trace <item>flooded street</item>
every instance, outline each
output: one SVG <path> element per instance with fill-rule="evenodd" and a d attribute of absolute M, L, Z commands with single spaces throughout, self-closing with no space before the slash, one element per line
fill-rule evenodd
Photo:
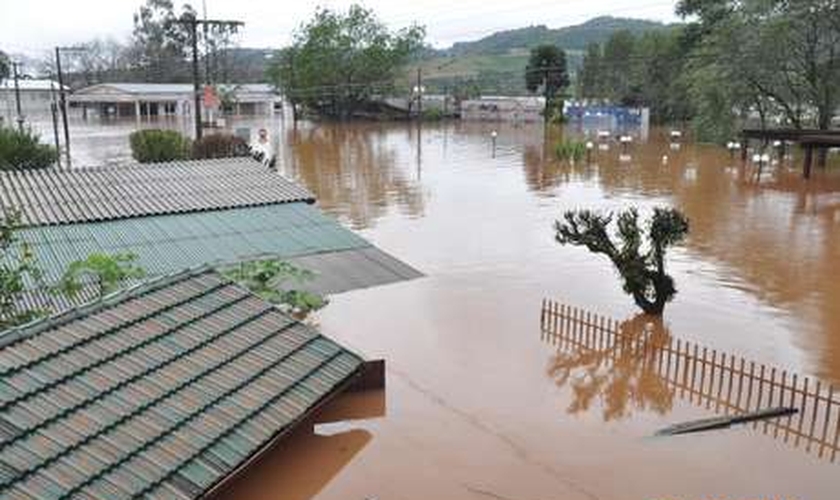
<path fill-rule="evenodd" d="M 419 280 L 337 295 L 317 319 L 324 333 L 367 357 L 387 359 L 386 393 L 347 395 L 327 407 L 312 431 L 300 430 L 225 493 L 230 499 L 603 499 L 835 499 L 840 461 L 830 461 L 837 443 L 790 440 L 759 425 L 672 437 L 653 437 L 656 431 L 674 423 L 716 415 L 706 402 L 682 395 L 660 375 L 616 355 L 619 380 L 588 390 L 580 383 L 602 361 L 579 358 L 541 328 L 541 304 L 546 298 L 622 321 L 638 321 L 632 299 L 624 293 L 608 259 L 579 248 L 555 244 L 552 223 L 570 208 L 610 209 L 638 206 L 645 216 L 653 206 L 668 205 L 684 210 L 692 225 L 687 242 L 670 253 L 670 270 L 680 292 L 666 310 L 661 334 L 809 378 L 840 385 L 840 282 L 835 266 L 840 262 L 840 170 L 819 171 L 808 182 L 801 180 L 801 162 L 766 167 L 759 182 L 754 168 L 718 147 L 686 144 L 672 148 L 661 129 L 653 131 L 648 142 L 634 144 L 623 159 L 617 144 L 574 166 L 554 160 L 553 149 L 562 132 L 545 139 L 542 125 L 459 123 L 427 124 L 312 124 L 268 123 L 276 138 L 280 171 L 314 191 L 320 207 L 377 245 L 427 274 Z M 79 132 L 79 164 L 92 163 L 128 145 L 115 129 L 98 130 L 102 137 Z M 813 424 L 816 434 L 832 437 L 839 407 Z M 490 132 L 499 131 L 495 147 Z"/>

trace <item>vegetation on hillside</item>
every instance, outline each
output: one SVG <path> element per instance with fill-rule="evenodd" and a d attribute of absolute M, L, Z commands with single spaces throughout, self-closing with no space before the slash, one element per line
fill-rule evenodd
<path fill-rule="evenodd" d="M 659 22 L 637 19 L 602 16 L 587 21 L 579 25 L 550 29 L 543 25 L 500 31 L 475 41 L 455 43 L 450 49 L 444 49 L 438 53 L 452 56 L 504 54 L 516 49 L 529 50 L 538 45 L 554 45 L 567 50 L 583 50 L 591 43 L 603 43 L 615 31 L 624 30 L 634 34 L 663 29 L 667 26 Z"/>

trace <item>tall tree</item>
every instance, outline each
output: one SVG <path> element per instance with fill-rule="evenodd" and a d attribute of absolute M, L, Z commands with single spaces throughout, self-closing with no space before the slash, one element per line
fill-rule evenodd
<path fill-rule="evenodd" d="M 697 16 L 703 37 L 703 44 L 715 57 L 715 62 L 735 76 L 759 99 L 776 107 L 789 125 L 796 127 L 814 126 L 827 130 L 840 103 L 840 86 L 836 85 L 840 77 L 840 6 L 836 1 L 816 0 L 682 0 L 678 6 L 679 14 Z M 762 112 L 756 104 L 753 109 Z"/>
<path fill-rule="evenodd" d="M 588 46 L 584 57 L 578 80 L 578 87 L 579 95 L 584 98 L 599 98 L 603 97 L 602 73 L 602 56 L 601 45 L 597 43 L 593 43 Z"/>
<path fill-rule="evenodd" d="M 632 87 L 631 76 L 634 60 L 634 51 L 636 40 L 633 34 L 625 29 L 614 33 L 603 46 L 603 65 L 604 69 L 603 76 L 608 95 L 606 97 L 615 102 L 626 104 L 637 104 L 631 102 L 630 91 Z"/>
<path fill-rule="evenodd" d="M 188 76 L 186 61 L 189 51 L 191 36 L 185 25 L 177 22 L 180 17 L 176 15 L 172 0 L 147 0 L 134 16 L 134 24 L 132 44 L 132 54 L 136 64 L 144 68 L 146 73 L 146 79 L 150 81 L 167 81 L 173 78 L 184 79 Z M 197 14 L 190 4 L 185 4 L 182 8 L 181 18 Z"/>
<path fill-rule="evenodd" d="M 8 56 L 2 51 L 0 51 L 0 81 L 8 77 L 10 73 L 10 62 Z"/>
<path fill-rule="evenodd" d="M 541 87 L 546 100 L 545 104 L 546 118 L 549 119 L 549 110 L 556 109 L 555 99 L 561 91 L 568 87 L 569 81 L 565 51 L 553 45 L 539 45 L 531 50 L 528 62 L 525 71 L 525 79 L 527 91 L 535 92 Z M 562 114 L 562 100 L 559 110 Z"/>
<path fill-rule="evenodd" d="M 320 115 L 346 117 L 363 107 L 373 94 L 382 93 L 390 89 L 399 69 L 415 51 L 421 48 L 425 33 L 424 28 L 415 25 L 397 32 L 391 32 L 376 17 L 372 11 L 353 4 L 346 13 L 323 8 L 317 10 L 313 18 L 296 31 L 293 45 L 282 52 L 269 74 L 278 87 L 282 88 L 294 106 L 300 105 Z"/>

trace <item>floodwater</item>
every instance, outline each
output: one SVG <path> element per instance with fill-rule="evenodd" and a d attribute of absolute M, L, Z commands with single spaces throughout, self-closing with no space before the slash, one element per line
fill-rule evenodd
<path fill-rule="evenodd" d="M 554 243 L 552 224 L 566 209 L 585 208 L 612 210 L 636 205 L 645 215 L 655 206 L 675 206 L 686 212 L 692 225 L 688 240 L 670 253 L 669 264 L 679 292 L 656 329 L 662 335 L 756 362 L 826 384 L 840 384 L 840 281 L 835 267 L 840 260 L 840 171 L 835 167 L 804 182 L 791 161 L 766 167 L 757 181 L 755 169 L 717 147 L 691 144 L 672 146 L 661 129 L 623 152 L 617 144 L 576 165 L 555 161 L 550 149 L 563 132 L 544 135 L 543 126 L 471 123 L 417 124 L 292 124 L 278 120 L 268 124 L 276 137 L 281 171 L 314 191 L 320 207 L 386 250 L 424 272 L 426 277 L 409 282 L 337 295 L 316 318 L 323 332 L 370 358 L 387 359 L 387 390 L 343 396 L 327 407 L 316 423 L 298 430 L 223 493 L 229 499 L 493 499 L 514 500 L 593 499 L 835 499 L 840 488 L 840 463 L 753 426 L 671 437 L 653 437 L 658 429 L 683 421 L 714 416 L 714 410 L 676 392 L 661 376 L 623 355 L 614 357 L 616 379 L 591 385 L 604 361 L 549 337 L 541 326 L 541 301 L 550 299 L 633 324 L 642 322 L 606 258 Z M 830 437 L 840 408 L 815 427 Z"/>

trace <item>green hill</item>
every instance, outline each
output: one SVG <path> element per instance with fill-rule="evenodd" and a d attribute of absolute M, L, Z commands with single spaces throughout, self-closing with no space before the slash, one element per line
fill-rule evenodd
<path fill-rule="evenodd" d="M 530 48 L 542 44 L 554 44 L 566 50 L 570 73 L 575 74 L 582 64 L 584 50 L 590 43 L 603 43 L 616 31 L 625 30 L 638 34 L 649 31 L 667 29 L 672 26 L 654 21 L 604 16 L 592 19 L 582 24 L 554 29 L 541 25 L 496 32 L 479 40 L 455 43 L 452 47 L 440 50 L 428 50 L 419 62 L 425 78 L 425 84 L 434 92 L 442 92 L 466 84 L 477 86 L 483 94 L 506 94 L 513 95 L 525 93 L 523 75 Z M 412 76 L 416 68 L 416 64 L 411 67 Z"/>
<path fill-rule="evenodd" d="M 582 24 L 554 29 L 541 25 L 496 32 L 479 40 L 467 42 L 457 42 L 451 48 L 438 51 L 438 55 L 452 56 L 500 54 L 519 49 L 529 49 L 535 45 L 550 43 L 571 51 L 583 51 L 590 43 L 604 43 L 615 31 L 626 30 L 636 34 L 653 30 L 666 29 L 668 25 L 654 21 L 604 16 L 592 19 Z"/>

